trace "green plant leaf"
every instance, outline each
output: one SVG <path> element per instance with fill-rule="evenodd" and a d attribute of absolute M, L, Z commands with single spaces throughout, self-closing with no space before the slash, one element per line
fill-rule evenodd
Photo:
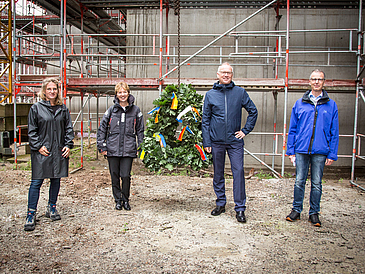
<path fill-rule="evenodd" d="M 153 103 L 155 107 L 159 106 L 158 119 L 158 123 L 154 123 L 157 112 L 153 113 L 146 123 L 145 139 L 140 148 L 145 151 L 145 156 L 143 160 L 145 167 L 153 171 L 159 171 L 162 167 L 170 171 L 179 166 L 189 166 L 194 170 L 198 170 L 202 168 L 207 168 L 212 162 L 210 154 L 207 154 L 207 161 L 202 161 L 201 157 L 198 151 L 195 147 L 195 143 L 201 145 L 202 141 L 201 126 L 201 117 L 203 102 L 203 95 L 198 94 L 194 88 L 190 85 L 181 84 L 180 86 L 174 85 L 167 86 L 162 92 L 159 98 L 155 99 Z M 199 115 L 191 111 L 182 116 L 182 123 L 179 123 L 176 119 L 179 113 L 189 106 L 196 108 L 199 113 Z M 182 141 L 178 140 L 179 134 L 184 126 L 188 126 L 194 134 L 185 131 Z M 176 110 L 171 109 L 172 100 L 171 97 L 174 92 L 178 100 L 178 106 Z M 166 142 L 166 147 L 161 147 L 158 137 L 153 137 L 154 134 L 162 134 Z"/>

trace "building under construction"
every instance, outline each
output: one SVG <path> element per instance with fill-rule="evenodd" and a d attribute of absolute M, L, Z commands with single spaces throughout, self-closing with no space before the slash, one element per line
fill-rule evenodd
<path fill-rule="evenodd" d="M 245 143 L 251 157 L 245 157 L 246 165 L 265 164 L 282 175 L 290 162 L 285 155 L 286 136 L 292 105 L 309 86 L 308 78 L 312 70 L 318 68 L 326 72 L 325 88 L 339 106 L 340 136 L 339 159 L 333 166 L 351 168 L 351 183 L 356 184 L 356 169 L 364 167 L 365 160 L 361 142 L 365 136 L 364 108 L 365 100 L 363 93 L 363 30 L 362 1 L 281 1 L 219 1 L 215 0 L 195 1 L 171 0 L 121 1 L 71 0 L 1 1 L 1 63 L 0 102 L 11 106 L 0 118 L 1 141 L 20 145 L 18 133 L 27 122 L 16 118 L 21 115 L 16 110 L 18 106 L 35 102 L 42 80 L 47 77 L 55 76 L 60 78 L 65 101 L 71 112 L 75 130 L 81 137 L 96 132 L 100 118 L 112 102 L 115 84 L 121 81 L 128 83 L 145 117 L 152 108 L 152 103 L 166 85 L 182 83 L 191 84 L 202 94 L 211 88 L 216 79 L 217 66 L 228 61 L 234 69 L 234 82 L 248 91 L 259 110 L 259 117 L 254 132 L 247 136 Z"/>

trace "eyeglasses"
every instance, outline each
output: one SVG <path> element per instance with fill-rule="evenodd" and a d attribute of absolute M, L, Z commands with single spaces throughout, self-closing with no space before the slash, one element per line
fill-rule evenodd
<path fill-rule="evenodd" d="M 223 75 L 228 74 L 226 75 L 230 75 L 234 72 L 224 71 L 219 71 L 219 73 Z"/>
<path fill-rule="evenodd" d="M 326 79 L 320 78 L 310 78 L 311 81 L 315 82 L 319 81 L 317 82 L 321 82 L 325 80 Z"/>

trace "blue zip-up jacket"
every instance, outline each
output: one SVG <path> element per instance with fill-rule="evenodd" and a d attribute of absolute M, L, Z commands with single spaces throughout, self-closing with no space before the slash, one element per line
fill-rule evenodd
<path fill-rule="evenodd" d="M 235 137 L 235 132 L 240 130 L 246 135 L 250 133 L 253 129 L 257 120 L 258 112 L 256 107 L 246 91 L 232 82 L 226 85 L 218 82 L 213 85 L 213 89 L 209 90 L 205 95 L 202 119 L 202 127 L 203 147 L 212 147 L 211 143 L 226 144 L 231 144 L 243 142 L 243 139 L 239 139 Z M 241 129 L 242 111 L 242 107 L 246 109 L 248 115 L 245 126 Z"/>
<path fill-rule="evenodd" d="M 336 161 L 338 159 L 337 155 L 339 140 L 339 134 L 338 111 L 337 104 L 330 98 L 325 90 L 322 90 L 323 95 L 317 103 L 317 106 L 310 100 L 309 95 L 311 91 L 309 89 L 300 100 L 299 98 L 294 105 L 292 110 L 288 135 L 287 150 L 286 155 L 294 155 L 295 153 L 312 154 L 317 154 L 326 155 L 328 159 Z"/>

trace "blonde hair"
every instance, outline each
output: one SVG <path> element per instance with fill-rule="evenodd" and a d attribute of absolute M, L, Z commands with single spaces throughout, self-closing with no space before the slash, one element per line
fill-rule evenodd
<path fill-rule="evenodd" d="M 127 83 L 123 82 L 118 82 L 120 83 L 116 84 L 115 89 L 115 96 L 119 90 L 123 89 L 128 92 L 129 95 L 130 93 L 130 89 Z"/>
<path fill-rule="evenodd" d="M 48 84 L 52 82 L 53 83 L 57 86 L 58 92 L 56 101 L 56 105 L 60 105 L 64 104 L 62 102 L 63 100 L 62 95 L 60 91 L 60 84 L 58 79 L 56 78 L 47 78 L 43 80 L 41 89 L 38 95 L 42 100 L 47 100 L 45 93 L 47 88 Z"/>

